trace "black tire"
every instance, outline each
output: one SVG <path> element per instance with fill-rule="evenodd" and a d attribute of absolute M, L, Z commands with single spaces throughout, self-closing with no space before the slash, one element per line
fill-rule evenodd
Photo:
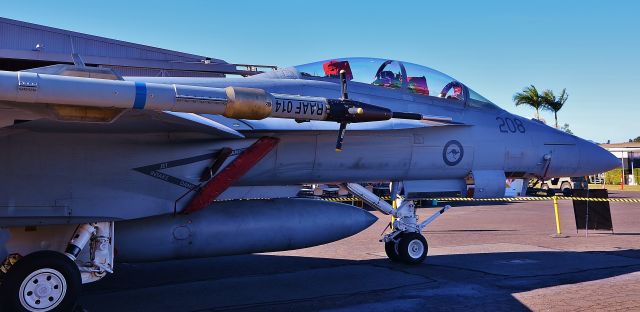
<path fill-rule="evenodd" d="M 561 186 L 561 190 L 564 196 L 571 196 L 572 194 L 572 188 L 569 182 L 563 182 Z"/>
<path fill-rule="evenodd" d="M 1 298 L 0 306 L 2 311 L 74 311 L 82 283 L 80 272 L 76 264 L 64 254 L 49 250 L 35 252 L 24 257 L 11 267 L 0 286 Z M 44 287 L 43 293 L 44 297 L 34 294 Z M 30 283 L 43 286 L 33 286 L 34 291 L 28 290 Z M 23 289 L 23 284 L 28 278 L 31 282 L 26 283 Z M 52 310 L 45 310 L 48 306 Z M 35 305 L 30 307 L 30 303 Z M 64 294 L 56 295 L 63 292 Z"/>
<path fill-rule="evenodd" d="M 413 265 L 422 263 L 425 259 L 427 255 L 428 251 L 428 245 L 426 239 L 419 233 L 411 232 L 409 233 L 405 233 L 400 239 L 398 243 L 398 252 L 402 261 L 407 264 Z"/>
<path fill-rule="evenodd" d="M 401 260 L 400 256 L 397 250 L 397 243 L 394 241 L 388 241 L 390 242 L 385 242 L 385 252 L 388 258 L 393 262 L 400 262 Z"/>

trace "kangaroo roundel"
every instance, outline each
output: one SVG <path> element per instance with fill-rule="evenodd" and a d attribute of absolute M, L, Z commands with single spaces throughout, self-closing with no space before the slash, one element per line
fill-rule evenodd
<path fill-rule="evenodd" d="M 443 159 L 446 164 L 450 166 L 454 166 L 461 162 L 464 155 L 464 150 L 460 142 L 456 140 L 449 140 L 445 145 L 443 151 Z"/>

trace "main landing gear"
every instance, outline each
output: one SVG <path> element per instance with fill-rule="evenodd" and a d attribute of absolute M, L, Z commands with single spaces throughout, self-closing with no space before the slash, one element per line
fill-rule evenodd
<path fill-rule="evenodd" d="M 74 311 L 82 284 L 97 281 L 108 273 L 112 273 L 114 252 L 113 247 L 113 222 L 99 222 L 97 223 L 79 225 L 69 242 L 64 253 L 51 250 L 44 250 L 33 252 L 21 258 L 15 254 L 10 256 L 1 268 L 4 273 L 0 282 L 0 311 L 26 311 L 30 312 L 65 311 Z M 81 253 L 86 244 L 90 247 L 88 253 Z"/>
<path fill-rule="evenodd" d="M 384 242 L 385 251 L 389 259 L 394 262 L 400 262 L 413 265 L 422 263 L 426 258 L 428 251 L 428 245 L 427 241 L 420 231 L 451 207 L 447 205 L 421 223 L 418 223 L 418 218 L 416 214 L 415 205 L 412 200 L 402 200 L 397 209 L 392 206 L 359 184 L 353 183 L 348 183 L 344 185 L 352 195 L 364 201 L 369 205 L 386 214 L 392 216 L 392 232 L 384 236 L 380 241 Z"/>
<path fill-rule="evenodd" d="M 0 287 L 3 311 L 73 311 L 82 283 L 81 275 L 78 266 L 70 258 L 63 254 L 55 251 L 44 250 L 32 253 L 20 259 L 6 274 Z"/>

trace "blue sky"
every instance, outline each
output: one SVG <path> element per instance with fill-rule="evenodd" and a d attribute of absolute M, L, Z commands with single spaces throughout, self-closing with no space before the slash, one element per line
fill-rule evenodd
<path fill-rule="evenodd" d="M 533 115 L 532 110 L 514 106 L 511 99 L 514 93 L 532 83 L 540 89 L 549 88 L 558 92 L 565 87 L 570 95 L 565 108 L 559 114 L 560 124 L 567 123 L 576 135 L 599 142 L 619 142 L 640 136 L 640 101 L 637 94 L 640 89 L 640 1 L 453 1 L 448 3 L 441 1 L 305 1 L 171 1 L 47 1 L 31 0 L 27 6 L 22 1 L 4 1 L 0 16 L 66 29 L 218 58 L 235 63 L 249 63 L 288 66 L 334 57 L 355 56 L 368 56 L 403 60 L 425 65 L 449 74 L 509 111 L 528 117 Z M 550 112 L 542 115 L 550 123 L 554 118 Z"/>

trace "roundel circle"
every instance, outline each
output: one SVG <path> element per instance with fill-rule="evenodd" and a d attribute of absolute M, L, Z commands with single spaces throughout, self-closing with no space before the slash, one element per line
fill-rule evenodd
<path fill-rule="evenodd" d="M 449 166 L 454 166 L 461 162 L 463 158 L 464 154 L 464 150 L 460 142 L 456 140 L 449 140 L 445 145 L 443 149 L 443 161 Z"/>

